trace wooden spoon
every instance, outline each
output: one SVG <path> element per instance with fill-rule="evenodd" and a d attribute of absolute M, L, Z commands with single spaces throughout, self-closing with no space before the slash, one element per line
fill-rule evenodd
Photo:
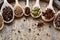
<path fill-rule="evenodd" d="M 21 17 L 22 15 L 23 17 L 23 9 L 19 3 L 18 4 L 18 0 L 16 0 L 16 2 L 14 8 L 14 13 L 17 18 Z"/>
<path fill-rule="evenodd" d="M 3 13 L 3 9 L 6 7 L 10 7 L 12 9 L 13 15 L 12 19 L 8 21 L 4 20 L 4 22 L 7 23 L 11 23 L 14 19 L 14 14 L 13 7 L 6 1 L 8 0 L 4 0 L 4 2 L 1 9 L 1 13 Z M 4 19 L 4 17 L 2 18 Z M 8 11 L 8 10 L 7 9 L 7 11 Z M 2 14 L 2 16 L 3 16 L 3 15 Z M 8 15 L 7 14 L 7 16 L 8 16 Z"/>
<path fill-rule="evenodd" d="M 0 24 L 1 25 L 0 30 L 2 30 L 4 26 L 3 16 L 2 15 L 0 11 L 0 16 L 2 20 L 2 24 Z"/>
<path fill-rule="evenodd" d="M 33 11 L 35 7 L 39 8 L 40 10 L 39 9 L 38 14 L 39 15 L 35 16 L 31 13 L 31 15 L 34 19 L 35 18 L 41 17 L 40 16 L 42 13 L 39 3 L 39 0 L 36 0 L 36 2 L 32 9 Z"/>
<path fill-rule="evenodd" d="M 45 10 L 44 9 L 44 13 L 47 9 L 51 9 L 55 14 L 55 12 L 52 5 L 53 1 L 54 0 L 50 0 L 49 4 Z M 52 18 L 48 19 L 45 18 L 45 16 L 43 16 L 43 13 L 41 16 L 44 21 L 49 22 L 53 20 L 54 19 L 54 15 Z"/>
<path fill-rule="evenodd" d="M 24 15 L 27 16 L 31 15 L 30 14 L 30 9 L 29 4 L 29 0 L 25 0 L 28 2 L 26 2 L 25 11 Z"/>
<path fill-rule="evenodd" d="M 53 22 L 54 28 L 59 29 L 60 29 L 60 27 L 56 26 L 56 24 L 55 20 L 56 20 L 58 15 L 60 15 L 60 11 L 58 11 L 56 15 L 55 13 L 55 17 Z"/>

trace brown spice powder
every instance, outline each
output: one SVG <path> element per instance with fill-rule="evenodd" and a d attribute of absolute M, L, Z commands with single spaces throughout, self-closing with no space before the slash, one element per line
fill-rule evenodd
<path fill-rule="evenodd" d="M 21 16 L 23 12 L 22 8 L 20 6 L 16 6 L 14 10 L 14 12 L 16 17 L 21 17 Z"/>
<path fill-rule="evenodd" d="M 46 12 L 43 12 L 43 17 L 44 15 L 46 19 L 52 19 L 50 18 L 54 17 L 54 13 L 53 10 L 49 9 L 47 9 Z"/>

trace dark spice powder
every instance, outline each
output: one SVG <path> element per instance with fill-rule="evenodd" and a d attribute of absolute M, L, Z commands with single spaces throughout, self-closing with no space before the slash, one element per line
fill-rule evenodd
<path fill-rule="evenodd" d="M 43 26 L 44 24 L 41 22 L 39 22 L 37 26 L 39 28 Z"/>
<path fill-rule="evenodd" d="M 30 15 L 30 9 L 31 8 L 27 7 L 25 9 L 25 14 Z"/>
<path fill-rule="evenodd" d="M 55 18 L 55 23 L 57 27 L 60 27 L 60 15 L 59 13 L 56 19 Z"/>
<path fill-rule="evenodd" d="M 5 6 L 7 7 L 3 8 L 3 12 L 2 15 L 4 20 L 6 21 L 10 21 L 13 17 L 13 11 L 9 6 Z"/>
<path fill-rule="evenodd" d="M 52 19 L 50 18 L 54 17 L 54 13 L 53 10 L 49 9 L 47 9 L 46 12 L 43 12 L 43 17 L 44 15 L 46 19 Z"/>

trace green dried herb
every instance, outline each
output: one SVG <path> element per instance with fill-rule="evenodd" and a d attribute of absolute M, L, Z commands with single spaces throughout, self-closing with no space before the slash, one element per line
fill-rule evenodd
<path fill-rule="evenodd" d="M 35 16 L 39 15 L 40 11 L 40 8 L 36 7 L 32 10 L 32 14 Z"/>

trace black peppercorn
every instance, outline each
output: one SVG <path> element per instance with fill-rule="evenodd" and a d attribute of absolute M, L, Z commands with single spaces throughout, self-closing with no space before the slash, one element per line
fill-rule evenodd
<path fill-rule="evenodd" d="M 4 20 L 6 21 L 10 21 L 13 17 L 13 11 L 9 6 L 5 6 L 7 7 L 3 8 L 3 12 L 2 15 Z"/>

